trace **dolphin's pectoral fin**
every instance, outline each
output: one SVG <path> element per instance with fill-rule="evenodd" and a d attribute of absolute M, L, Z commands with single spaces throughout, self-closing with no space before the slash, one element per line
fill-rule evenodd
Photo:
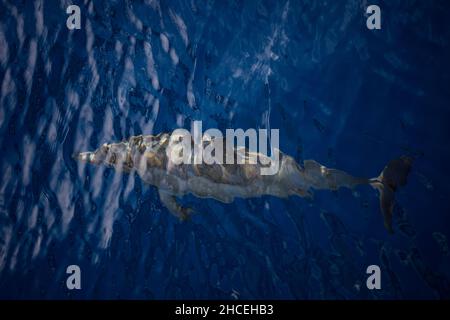
<path fill-rule="evenodd" d="M 187 220 L 191 217 L 193 210 L 190 208 L 181 206 L 177 201 L 175 196 L 173 194 L 163 191 L 159 190 L 159 196 L 161 201 L 166 207 L 169 211 L 171 213 L 182 221 L 186 221 Z"/>
<path fill-rule="evenodd" d="M 293 190 L 293 194 L 294 194 L 307 199 L 312 200 L 314 199 L 314 195 L 312 191 L 310 190 L 306 190 L 298 188 Z"/>

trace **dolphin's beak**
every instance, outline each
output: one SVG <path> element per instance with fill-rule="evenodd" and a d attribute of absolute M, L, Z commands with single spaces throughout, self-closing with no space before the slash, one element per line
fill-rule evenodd
<path fill-rule="evenodd" d="M 76 160 L 86 162 L 95 162 L 95 154 L 92 152 L 83 152 L 79 153 L 76 153 L 71 156 Z"/>

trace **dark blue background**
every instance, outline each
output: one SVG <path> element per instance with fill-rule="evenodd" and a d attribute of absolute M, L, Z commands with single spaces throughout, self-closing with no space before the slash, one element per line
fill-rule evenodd
<path fill-rule="evenodd" d="M 128 299 L 181 298 L 393 299 L 450 298 L 450 253 L 445 241 L 450 235 L 448 168 L 450 161 L 449 139 L 450 5 L 447 1 L 294 1 L 85 1 L 73 1 L 81 7 L 81 30 L 66 29 L 66 3 L 58 1 L 0 1 L 0 207 L 0 298 L 124 298 Z M 189 223 L 180 223 L 162 207 L 155 188 L 144 184 L 135 176 L 119 176 L 109 169 L 80 165 L 70 157 L 74 152 L 91 150 L 106 142 L 119 141 L 132 135 L 157 133 L 190 126 L 193 120 L 202 120 L 204 128 L 280 128 L 280 148 L 300 161 L 309 158 L 360 176 L 377 176 L 388 161 L 404 153 L 416 159 L 407 186 L 398 191 L 393 236 L 384 230 L 375 191 L 369 187 L 335 192 L 316 192 L 313 202 L 295 196 L 286 200 L 270 197 L 234 201 L 231 205 L 188 197 L 182 199 L 198 212 Z M 77 263 L 82 270 L 82 291 L 66 290 L 66 266 Z M 382 270 L 382 290 L 368 291 L 365 285 L 367 265 L 378 264 Z M 382 30 L 367 30 L 365 8 L 370 4 L 379 4 L 382 11 Z M 164 49 L 162 38 L 168 39 L 168 53 Z"/>

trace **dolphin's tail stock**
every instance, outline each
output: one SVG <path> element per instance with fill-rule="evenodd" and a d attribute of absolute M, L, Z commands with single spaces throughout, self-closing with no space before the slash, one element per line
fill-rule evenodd
<path fill-rule="evenodd" d="M 392 219 L 395 200 L 395 193 L 398 188 L 406 184 L 408 175 L 410 173 L 413 160 L 409 157 L 405 156 L 401 156 L 400 158 L 392 160 L 387 164 L 381 173 L 377 178 L 370 179 L 370 185 L 379 191 L 380 205 L 384 220 L 384 224 L 389 233 L 393 233 L 392 224 Z"/>

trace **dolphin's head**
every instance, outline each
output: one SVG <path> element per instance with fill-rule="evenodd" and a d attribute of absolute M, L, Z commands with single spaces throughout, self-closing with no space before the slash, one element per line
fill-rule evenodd
<path fill-rule="evenodd" d="M 128 141 L 124 141 L 116 143 L 105 144 L 96 150 L 95 151 L 78 153 L 73 156 L 76 160 L 93 164 L 99 165 L 101 164 L 113 167 L 117 170 L 122 170 L 129 171 L 133 168 L 137 169 L 143 164 L 152 167 L 162 167 L 166 161 L 166 156 L 165 149 L 168 144 L 169 138 L 168 134 L 160 134 L 156 136 L 142 136 L 142 135 L 130 137 Z"/>
<path fill-rule="evenodd" d="M 130 149 L 127 142 L 122 142 L 118 143 L 104 144 L 101 147 L 94 151 L 90 152 L 82 152 L 74 155 L 75 159 L 80 161 L 98 165 L 101 164 L 113 167 L 119 169 L 127 170 L 131 169 L 133 165 L 132 160 L 130 156 Z"/>

